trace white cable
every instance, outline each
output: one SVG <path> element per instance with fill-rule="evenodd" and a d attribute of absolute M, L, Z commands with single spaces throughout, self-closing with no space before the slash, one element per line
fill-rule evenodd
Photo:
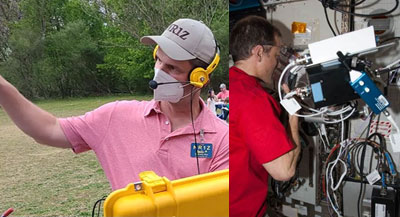
<path fill-rule="evenodd" d="M 339 159 L 338 160 L 339 162 L 343 164 L 344 168 L 344 170 L 337 184 L 336 185 L 335 187 L 334 185 L 334 181 L 332 175 L 333 169 L 336 165 L 336 163 L 332 166 L 330 171 L 331 175 L 330 177 L 331 179 L 331 189 L 334 191 L 336 191 L 340 186 L 347 172 L 347 166 L 343 160 Z"/>
<path fill-rule="evenodd" d="M 278 81 L 278 92 L 280 101 L 282 101 L 281 85 L 283 78 L 288 70 L 290 68 L 294 66 L 295 66 L 295 62 L 292 62 L 290 63 L 286 66 L 282 72 L 280 77 Z"/>
<path fill-rule="evenodd" d="M 326 141 L 329 147 L 330 142 L 329 139 L 325 133 L 325 135 Z"/>
<path fill-rule="evenodd" d="M 330 189 L 331 187 L 332 191 L 336 191 L 340 186 L 347 172 L 347 167 L 345 163 L 345 162 L 340 159 L 341 155 L 344 153 L 343 149 L 347 149 L 347 146 L 341 145 L 338 155 L 335 161 L 333 162 L 328 163 L 326 170 L 326 185 L 327 193 L 329 201 L 330 202 L 332 207 L 338 216 L 342 216 L 338 210 L 336 208 L 336 204 L 335 206 L 334 202 L 330 196 L 329 192 L 329 179 L 331 182 L 331 184 Z M 336 186 L 332 186 L 334 185 L 333 175 L 332 174 L 335 167 L 338 161 L 339 161 L 343 164 L 345 169 L 340 178 Z M 335 200 L 336 203 L 336 198 L 334 198 Z M 333 195 L 334 197 L 336 196 L 334 195 Z M 329 170 L 329 174 L 328 172 Z"/>
<path fill-rule="evenodd" d="M 344 140 L 344 122 L 342 114 L 340 114 L 340 118 L 342 119 L 341 124 L 341 129 L 342 127 L 341 132 L 341 142 L 345 141 Z"/>
<path fill-rule="evenodd" d="M 298 70 L 302 68 L 304 66 L 296 66 L 295 62 L 291 62 L 286 66 L 282 72 L 278 81 L 278 93 L 280 101 L 284 100 L 283 99 L 282 96 L 282 92 L 281 87 L 283 78 L 289 69 L 292 68 L 292 69 L 290 70 L 292 74 L 293 73 Z M 311 117 L 323 114 L 323 113 L 327 111 L 326 110 L 320 111 L 319 111 L 313 114 L 307 114 L 303 115 L 299 114 L 294 114 L 295 116 L 302 117 Z M 291 67 L 295 67 L 293 68 Z M 315 109 L 314 111 L 316 111 Z"/>
<path fill-rule="evenodd" d="M 298 117 L 312 117 L 320 115 L 321 115 L 325 112 L 322 111 L 322 112 L 311 114 L 304 115 L 298 114 L 294 113 L 296 114 L 292 114 Z"/>
<path fill-rule="evenodd" d="M 324 120 L 325 124 L 326 123 L 332 124 L 341 122 L 347 119 L 354 113 L 356 109 L 354 107 L 350 114 L 343 118 L 339 120 L 332 121 Z"/>
<path fill-rule="evenodd" d="M 343 107 L 342 108 L 338 110 L 332 111 L 327 112 L 327 115 L 331 116 L 335 116 L 346 113 L 347 112 L 351 110 L 352 108 L 352 107 L 348 105 L 349 106 Z"/>
<path fill-rule="evenodd" d="M 323 107 L 318 110 L 316 109 L 314 109 L 310 107 L 303 105 L 303 108 L 305 108 L 311 111 L 315 112 L 319 114 L 323 114 L 327 112 L 328 110 L 328 108 L 327 107 Z"/>
<path fill-rule="evenodd" d="M 282 72 L 279 78 L 278 83 L 278 90 L 279 100 L 281 101 L 284 99 L 286 99 L 296 95 L 296 91 L 291 92 L 286 95 L 282 98 L 282 90 L 281 88 L 283 79 L 288 71 L 290 71 L 290 73 L 297 73 L 295 72 L 305 67 L 302 65 L 296 65 L 296 62 L 300 62 L 304 60 L 300 60 L 298 61 L 292 62 L 287 65 Z M 304 106 L 302 106 L 302 108 L 305 108 L 311 111 L 311 114 L 299 114 L 295 113 L 294 115 L 298 117 L 304 117 L 302 118 L 312 117 L 325 114 L 326 113 L 330 116 L 335 116 L 343 114 L 349 111 L 350 111 L 351 107 L 349 106 L 343 108 L 337 111 L 327 112 L 329 110 L 325 107 L 318 110 Z M 331 121 L 324 120 L 325 123 L 338 123 L 343 121 L 350 117 L 354 112 L 356 110 L 353 108 L 352 112 L 347 116 L 344 118 L 339 119 L 341 120 Z"/>
<path fill-rule="evenodd" d="M 334 162 L 330 162 L 329 164 L 333 163 L 333 165 L 330 169 L 330 172 L 331 188 L 334 192 L 335 191 L 339 188 L 347 172 L 347 166 L 346 164 L 341 158 L 348 146 L 347 145 L 348 143 L 343 140 L 342 140 L 340 144 L 341 144 L 336 160 Z M 344 168 L 344 170 L 338 182 L 334 188 L 334 182 L 332 172 L 333 174 L 333 170 L 336 166 L 338 161 L 343 164 Z"/>
<path fill-rule="evenodd" d="M 328 149 L 328 148 L 327 144 L 326 144 L 321 132 L 321 131 L 318 127 L 317 129 L 319 133 L 319 135 L 325 148 L 325 151 L 329 150 Z"/>
<path fill-rule="evenodd" d="M 339 110 L 334 111 L 330 112 L 327 112 L 327 115 L 331 116 L 335 116 L 343 114 L 351 110 L 353 108 L 350 106 L 345 106 L 347 107 L 342 108 Z"/>
<path fill-rule="evenodd" d="M 330 141 L 329 143 L 329 138 L 327 136 L 327 132 L 325 126 L 324 122 L 323 124 L 322 122 L 320 125 L 321 130 L 321 134 L 325 137 L 326 141 L 326 142 L 328 145 L 329 147 Z"/>
<path fill-rule="evenodd" d="M 400 63 L 400 59 L 399 59 L 394 62 L 390 64 L 383 68 L 386 69 L 391 68 L 391 67 L 396 65 L 396 64 Z"/>
<path fill-rule="evenodd" d="M 290 92 L 284 96 L 284 99 L 286 99 L 294 96 L 298 94 L 297 93 L 296 91 L 291 91 L 293 92 Z"/>
<path fill-rule="evenodd" d="M 328 196 L 328 199 L 330 203 L 336 214 L 340 217 L 342 216 L 338 210 L 337 210 L 335 205 L 332 200 L 329 193 L 329 178 L 328 174 L 330 163 L 327 166 L 326 171 L 324 172 L 326 172 L 325 176 L 326 182 L 326 191 L 328 192 L 326 192 Z"/>
<path fill-rule="evenodd" d="M 325 172 L 326 173 L 325 175 L 326 187 L 326 191 L 328 198 L 329 201 L 332 207 L 337 214 L 336 206 L 334 205 L 332 200 L 330 196 L 329 189 L 329 178 L 328 173 L 330 165 L 331 164 L 328 164 Z"/>

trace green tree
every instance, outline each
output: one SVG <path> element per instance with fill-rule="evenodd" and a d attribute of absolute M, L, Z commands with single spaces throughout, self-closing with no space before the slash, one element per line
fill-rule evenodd
<path fill-rule="evenodd" d="M 43 97 L 60 97 L 83 95 L 106 92 L 107 90 L 101 82 L 104 78 L 98 73 L 97 64 L 102 63 L 103 55 L 97 43 L 102 34 L 103 23 L 98 12 L 93 12 L 94 7 L 89 7 L 87 3 L 79 0 L 56 0 L 52 1 L 34 0 L 24 0 L 19 3 L 23 16 L 21 20 L 11 26 L 12 33 L 9 40 L 11 53 L 10 58 L 2 67 L 3 75 L 8 79 L 26 96 L 30 98 Z"/>
<path fill-rule="evenodd" d="M 97 2 L 99 8 L 104 8 L 104 14 L 108 17 L 110 25 L 116 26 L 131 35 L 138 41 L 143 35 L 161 34 L 168 25 L 179 18 L 191 18 L 203 21 L 207 25 L 211 28 L 221 49 L 221 59 L 219 67 L 213 72 L 211 82 L 212 87 L 217 88 L 220 82 L 228 83 L 228 61 L 229 39 L 229 28 L 228 24 L 229 20 L 228 2 L 221 0 L 201 0 L 197 1 L 175 0 L 164 0 L 154 1 L 138 0 L 134 1 L 122 0 L 104 0 Z M 150 56 L 153 48 L 137 46 L 130 48 L 137 50 L 138 55 L 135 56 L 140 59 L 144 59 L 147 57 L 140 57 L 140 50 L 145 49 L 149 50 L 143 54 Z M 143 78 L 148 77 L 148 73 L 145 73 Z M 123 48 L 127 44 L 121 44 Z M 147 69 L 152 71 L 152 68 Z M 104 61 L 108 64 L 107 60 Z"/>
<path fill-rule="evenodd" d="M 28 98 L 80 96 L 125 92 L 152 92 L 148 87 L 148 81 L 152 78 L 154 64 L 151 47 L 140 44 L 139 40 L 141 36 L 161 33 L 170 23 L 179 18 L 190 18 L 201 20 L 212 29 L 221 49 L 221 60 L 220 65 L 212 75 L 211 83 L 215 88 L 222 82 L 228 83 L 228 3 L 222 0 L 202 0 L 196 1 L 168 0 L 149 1 L 141 0 L 132 1 L 122 0 L 54 0 L 50 1 L 42 0 L 12 0 L 18 4 L 17 19 L 7 24 L 8 32 L 6 37 L 0 37 L 0 70 L 3 76 L 10 81 Z M 10 12 L 10 5 L 6 9 Z"/>
<path fill-rule="evenodd" d="M 102 42 L 102 48 L 106 51 L 103 64 L 98 64 L 98 68 L 105 74 L 110 74 L 113 79 L 119 84 L 115 86 L 115 92 L 123 92 L 126 90 L 131 93 L 136 92 L 143 92 L 148 91 L 148 82 L 151 78 L 151 74 L 153 70 L 154 62 L 150 57 L 151 56 L 148 48 L 141 44 L 137 39 L 133 38 L 127 33 L 114 26 L 105 27 L 105 36 L 106 36 Z"/>
<path fill-rule="evenodd" d="M 3 63 L 1 68 L 2 74 L 6 79 L 10 81 L 26 96 L 30 98 L 37 96 L 37 89 L 35 85 L 34 74 L 35 63 L 42 57 L 44 46 L 43 41 L 39 32 L 28 28 L 21 28 L 17 27 L 12 33 L 8 42 L 11 53 L 8 58 L 6 62 Z"/>
<path fill-rule="evenodd" d="M 0 0 L 0 63 L 6 60 L 10 52 L 9 47 L 8 41 L 10 32 L 9 29 L 9 23 L 11 23 L 17 20 L 20 15 L 19 13 L 18 4 L 16 0 Z"/>
<path fill-rule="evenodd" d="M 87 95 L 93 92 L 103 92 L 102 86 L 98 78 L 97 73 L 96 64 L 91 64 L 101 62 L 103 57 L 99 54 L 97 44 L 90 35 L 88 26 L 81 21 L 74 22 L 71 22 L 64 26 L 62 30 L 47 37 L 45 41 L 46 45 L 45 57 L 39 64 L 41 70 L 38 71 L 38 81 L 40 78 L 45 79 L 41 84 L 43 88 L 46 84 L 51 89 L 41 88 L 48 93 L 53 91 L 60 93 L 62 97 L 81 95 Z M 52 87 L 48 85 L 52 83 Z"/>

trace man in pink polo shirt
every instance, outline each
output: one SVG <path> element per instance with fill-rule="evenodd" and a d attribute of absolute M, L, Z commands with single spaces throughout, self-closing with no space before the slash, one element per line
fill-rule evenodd
<path fill-rule="evenodd" d="M 70 148 L 76 153 L 93 150 L 105 172 L 113 190 L 125 187 L 129 183 L 139 180 L 138 174 L 143 171 L 150 170 L 161 176 L 165 176 L 172 180 L 228 168 L 229 164 L 229 136 L 227 124 L 208 110 L 200 96 L 200 89 L 208 83 L 208 76 L 218 64 L 219 58 L 219 51 L 213 34 L 209 28 L 201 22 L 190 19 L 179 19 L 173 23 L 159 36 L 145 36 L 140 41 L 145 44 L 158 44 L 153 54 L 156 61 L 154 69 L 156 74 L 150 84 L 154 91 L 154 99 L 150 101 L 120 101 L 109 103 L 81 116 L 66 118 L 57 118 L 33 104 L 21 95 L 17 89 L 0 76 L 0 103 L 19 128 L 40 143 L 62 148 Z M 201 149 L 201 154 L 196 154 L 196 149 Z M 195 145 L 202 142 L 202 146 Z"/>
<path fill-rule="evenodd" d="M 216 96 L 217 100 L 222 101 L 224 101 L 228 96 L 229 98 L 229 90 L 226 89 L 226 85 L 223 83 L 221 83 L 220 86 L 221 93 L 220 91 Z"/>

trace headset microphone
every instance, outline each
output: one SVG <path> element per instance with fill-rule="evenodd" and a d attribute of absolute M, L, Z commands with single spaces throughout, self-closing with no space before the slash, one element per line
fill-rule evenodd
<path fill-rule="evenodd" d="M 149 80 L 149 87 L 154 90 L 155 89 L 157 88 L 158 84 L 155 80 L 151 80 L 150 82 Z"/>
<path fill-rule="evenodd" d="M 158 83 L 158 82 L 154 80 L 150 80 L 152 81 L 149 81 L 149 87 L 154 90 L 155 89 L 160 85 L 171 84 L 175 83 L 179 83 L 184 84 L 191 83 L 193 83 L 189 81 L 183 82 L 166 82 Z"/>

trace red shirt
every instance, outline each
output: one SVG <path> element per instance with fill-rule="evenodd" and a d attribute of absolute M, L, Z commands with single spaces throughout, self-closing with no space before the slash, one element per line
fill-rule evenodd
<path fill-rule="evenodd" d="M 262 164 L 269 162 L 277 158 L 291 150 L 293 146 L 282 123 L 280 122 L 279 117 L 281 110 L 277 102 L 261 87 L 256 78 L 248 75 L 244 72 L 236 67 L 231 67 L 229 71 L 230 87 L 231 96 L 230 99 L 231 106 L 229 123 L 230 127 L 230 185 L 230 216 L 234 216 L 243 217 L 248 216 L 255 217 L 261 206 L 264 206 L 257 216 L 262 216 L 266 208 L 263 204 L 267 196 L 268 186 L 268 174 Z"/>

